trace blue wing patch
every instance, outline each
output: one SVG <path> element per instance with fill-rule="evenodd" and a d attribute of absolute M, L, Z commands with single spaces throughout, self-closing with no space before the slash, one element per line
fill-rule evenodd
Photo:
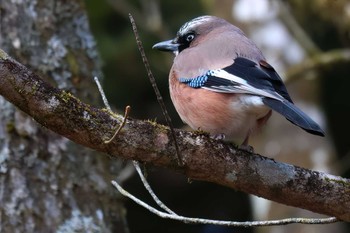
<path fill-rule="evenodd" d="M 203 87 L 205 83 L 206 83 L 208 79 L 208 75 L 206 75 L 210 72 L 208 71 L 205 75 L 199 76 L 195 78 L 179 78 L 179 81 L 182 83 L 184 83 L 193 88 L 199 88 Z"/>
<path fill-rule="evenodd" d="M 179 82 L 186 84 L 192 88 L 215 87 L 222 86 L 220 87 L 229 86 L 237 86 L 237 83 L 234 82 L 230 80 L 218 77 L 215 76 L 215 70 L 208 70 L 204 75 L 198 76 L 194 78 L 179 78 Z"/>

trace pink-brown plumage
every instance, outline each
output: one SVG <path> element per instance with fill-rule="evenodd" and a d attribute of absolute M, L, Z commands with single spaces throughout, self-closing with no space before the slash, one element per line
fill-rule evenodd
<path fill-rule="evenodd" d="M 202 74 L 210 69 L 218 69 L 232 64 L 237 54 L 241 54 L 248 49 L 258 51 L 252 59 L 263 59 L 263 56 L 259 50 L 249 41 L 241 46 L 242 51 L 237 51 L 237 49 L 230 49 L 229 43 L 237 43 L 244 35 L 241 31 L 238 33 L 226 33 L 221 37 L 214 36 L 223 31 L 239 30 L 231 24 L 220 24 L 220 22 L 214 26 L 210 24 L 206 24 L 196 28 L 199 35 L 190 47 L 184 50 L 175 57 L 169 76 L 170 95 L 176 109 L 182 120 L 186 123 L 193 129 L 200 129 L 214 135 L 224 134 L 227 139 L 232 139 L 238 143 L 248 143 L 248 139 L 249 135 L 262 126 L 268 120 L 260 121 L 261 118 L 270 116 L 270 110 L 264 106 L 248 106 L 243 103 L 244 94 L 228 94 L 218 93 L 202 89 L 194 89 L 184 84 L 179 82 L 178 78 L 183 77 L 195 77 Z"/>
<path fill-rule="evenodd" d="M 249 135 L 262 126 L 267 120 L 270 115 L 271 110 L 264 106 L 252 108 L 243 104 L 241 99 L 244 98 L 244 94 L 231 94 L 217 93 L 203 89 L 198 89 L 194 91 L 192 88 L 178 82 L 177 75 L 171 75 L 170 80 L 170 95 L 176 109 L 182 120 L 186 123 L 193 129 L 200 129 L 214 135 L 224 134 L 227 138 L 235 141 L 241 143 L 248 139 Z M 266 120 L 262 120 L 265 116 Z"/>

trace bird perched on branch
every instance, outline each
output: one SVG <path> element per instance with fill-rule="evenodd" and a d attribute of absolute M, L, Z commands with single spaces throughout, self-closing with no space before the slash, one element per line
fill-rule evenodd
<path fill-rule="evenodd" d="M 296 106 L 289 95 L 283 81 L 271 65 L 267 63 L 262 53 L 252 41 L 238 28 L 223 19 L 212 16 L 201 16 L 186 23 L 180 28 L 174 39 L 158 43 L 153 46 L 154 49 L 173 52 L 175 56 L 169 76 L 170 96 L 182 120 L 193 129 L 200 129 L 208 132 L 213 135 L 221 135 L 247 146 L 250 135 L 265 124 L 271 115 L 271 109 L 284 116 L 287 120 L 314 135 L 324 136 L 324 132 L 318 124 Z"/>

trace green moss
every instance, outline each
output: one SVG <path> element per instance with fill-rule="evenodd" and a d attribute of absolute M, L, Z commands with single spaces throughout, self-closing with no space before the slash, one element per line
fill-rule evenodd
<path fill-rule="evenodd" d="M 34 83 L 29 94 L 32 95 L 34 95 L 38 89 L 38 87 L 39 87 L 37 83 Z"/>
<path fill-rule="evenodd" d="M 168 133 L 169 129 L 169 127 L 161 124 L 158 124 L 154 118 L 154 120 L 150 119 L 144 121 L 155 127 L 156 131 L 162 133 Z"/>
<path fill-rule="evenodd" d="M 100 109 L 100 110 L 110 115 L 111 117 L 116 118 L 120 120 L 124 119 L 121 117 L 121 115 L 109 110 L 110 109 L 104 108 Z"/>
<path fill-rule="evenodd" d="M 75 75 L 79 73 L 79 66 L 75 56 L 74 55 L 71 51 L 68 51 L 67 55 L 66 53 L 66 60 L 70 68 L 71 73 L 74 75 Z"/>
<path fill-rule="evenodd" d="M 201 135 L 209 137 L 211 135 L 209 133 L 200 129 L 196 130 L 193 132 L 198 135 Z"/>
<path fill-rule="evenodd" d="M 6 131 L 9 133 L 11 133 L 15 131 L 15 123 L 12 121 L 8 121 L 6 125 Z"/>
<path fill-rule="evenodd" d="M 147 119 L 149 120 L 144 120 L 154 126 L 156 126 L 158 124 L 156 120 L 157 119 Z"/>
<path fill-rule="evenodd" d="M 346 180 L 332 179 L 327 177 L 324 179 L 328 182 L 333 182 L 344 186 L 349 188 L 350 186 L 349 182 L 345 181 Z"/>
<path fill-rule="evenodd" d="M 70 93 L 65 91 L 61 91 L 63 92 L 60 92 L 59 97 L 59 99 L 66 103 L 68 103 L 72 98 L 75 99 L 77 98 L 75 97 Z"/>
<path fill-rule="evenodd" d="M 60 96 L 59 96 L 62 101 L 66 103 L 67 103 L 69 99 L 67 93 L 64 91 L 63 90 L 60 94 Z"/>
<path fill-rule="evenodd" d="M 0 59 L 5 60 L 9 58 L 8 54 L 2 50 L 0 48 Z"/>
<path fill-rule="evenodd" d="M 115 114 L 113 112 L 106 108 L 103 108 L 100 110 L 109 114 Z"/>
<path fill-rule="evenodd" d="M 169 131 L 169 127 L 165 126 L 166 125 L 156 124 L 157 129 L 156 127 L 156 129 L 162 133 L 167 133 Z"/>

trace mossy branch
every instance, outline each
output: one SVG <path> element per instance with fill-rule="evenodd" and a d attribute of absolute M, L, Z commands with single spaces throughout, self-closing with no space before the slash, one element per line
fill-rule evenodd
<path fill-rule="evenodd" d="M 69 93 L 53 87 L 44 81 L 38 76 L 0 50 L 0 94 L 10 102 L 26 113 L 43 126 L 77 143 L 101 152 L 127 159 L 131 159 L 156 166 L 165 167 L 185 174 L 192 179 L 212 182 L 281 203 L 336 217 L 341 220 L 350 221 L 350 180 L 320 172 L 310 170 L 283 163 L 255 154 L 240 150 L 232 145 L 212 139 L 206 135 L 179 130 L 175 130 L 184 166 L 178 166 L 175 149 L 169 128 L 152 122 L 132 119 L 128 119 L 124 127 L 115 139 L 109 145 L 103 142 L 111 137 L 123 120 L 123 116 L 114 114 L 105 109 L 98 109 L 82 102 Z"/>

